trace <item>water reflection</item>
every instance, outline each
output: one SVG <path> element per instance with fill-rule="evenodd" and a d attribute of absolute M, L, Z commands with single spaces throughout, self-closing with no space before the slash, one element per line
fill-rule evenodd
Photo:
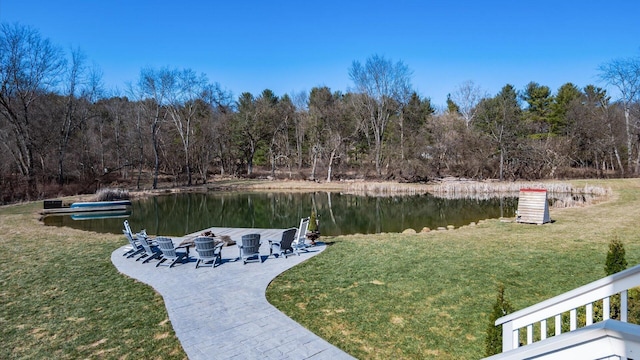
<path fill-rule="evenodd" d="M 484 199 L 446 199 L 425 195 L 377 197 L 327 192 L 301 193 L 191 193 L 157 196 L 133 202 L 132 211 L 129 221 L 136 230 L 144 228 L 151 234 L 179 236 L 211 227 L 285 228 L 297 226 L 301 217 L 309 216 L 313 208 L 319 216 L 321 234 L 326 235 L 364 233 L 401 232 L 409 227 L 419 231 L 424 227 L 435 228 L 449 225 L 460 226 L 483 219 L 514 216 L 517 205 L 516 197 Z M 45 225 L 66 226 L 100 232 L 121 233 L 123 219 L 90 219 L 82 221 L 73 221 L 69 216 L 45 218 Z"/>

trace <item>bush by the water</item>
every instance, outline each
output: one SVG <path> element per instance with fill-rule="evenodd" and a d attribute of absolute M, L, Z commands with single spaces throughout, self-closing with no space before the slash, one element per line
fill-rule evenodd
<path fill-rule="evenodd" d="M 121 189 L 105 188 L 101 188 L 96 193 L 96 201 L 106 201 L 127 200 L 130 198 L 128 190 Z"/>

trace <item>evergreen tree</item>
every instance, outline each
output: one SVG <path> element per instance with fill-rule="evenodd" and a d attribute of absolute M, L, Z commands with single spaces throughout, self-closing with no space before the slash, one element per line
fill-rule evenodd
<path fill-rule="evenodd" d="M 478 111 L 473 124 L 474 128 L 488 135 L 490 143 L 497 151 L 499 158 L 499 177 L 500 181 L 504 180 L 506 172 L 511 177 L 515 176 L 512 168 L 509 168 L 514 161 L 519 144 L 518 139 L 523 130 L 520 121 L 522 111 L 519 104 L 517 93 L 513 85 L 507 84 L 501 90 L 495 97 L 481 100 L 478 106 Z"/>
<path fill-rule="evenodd" d="M 459 115 L 460 113 L 460 109 L 458 105 L 451 99 L 451 94 L 448 94 L 447 97 L 447 112 L 450 114 L 454 114 Z"/>
<path fill-rule="evenodd" d="M 315 210 L 312 210 L 308 227 L 308 232 L 313 232 L 317 231 L 318 226 L 317 225 L 317 216 Z"/>
<path fill-rule="evenodd" d="M 549 116 L 551 112 L 551 105 L 553 101 L 550 88 L 539 84 L 535 82 L 530 82 L 526 87 L 524 92 L 522 95 L 523 100 L 528 104 L 528 106 L 525 112 L 525 117 L 533 134 L 549 133 Z"/>
<path fill-rule="evenodd" d="M 605 272 L 607 276 L 617 273 L 626 269 L 627 265 L 627 262 L 625 258 L 625 251 L 623 243 L 617 238 L 613 238 L 609 244 L 609 248 L 606 259 Z M 613 319 L 621 319 L 621 312 L 620 295 L 615 295 L 611 297 L 610 312 L 610 317 Z"/>
<path fill-rule="evenodd" d="M 504 285 L 499 283 L 498 290 L 498 294 L 489 319 L 489 323 L 487 329 L 487 335 L 485 341 L 485 356 L 489 356 L 503 352 L 502 351 L 502 332 L 500 327 L 495 326 L 495 321 L 499 318 L 511 313 L 513 309 L 510 303 L 504 298 Z"/>
<path fill-rule="evenodd" d="M 625 270 L 628 264 L 625 258 L 625 251 L 623 243 L 619 239 L 615 238 L 609 243 L 609 250 L 607 254 L 605 268 L 605 272 L 607 276 L 614 274 L 621 271 Z"/>
<path fill-rule="evenodd" d="M 559 88 L 555 97 L 553 97 L 553 101 L 550 105 L 550 114 L 549 116 L 550 132 L 556 135 L 564 135 L 569 124 L 569 120 L 567 115 L 572 104 L 580 99 L 582 95 L 581 91 L 572 83 L 565 83 Z"/>

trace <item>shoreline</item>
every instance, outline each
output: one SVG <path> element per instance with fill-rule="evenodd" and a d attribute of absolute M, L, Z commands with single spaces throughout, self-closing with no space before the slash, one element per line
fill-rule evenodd
<path fill-rule="evenodd" d="M 224 179 L 198 185 L 170 187 L 157 189 L 127 190 L 132 198 L 142 198 L 161 195 L 194 192 L 207 192 L 211 191 L 232 192 L 236 191 L 277 192 L 340 192 L 357 195 L 372 196 L 419 195 L 429 194 L 436 197 L 451 199 L 458 198 L 484 199 L 505 196 L 516 196 L 521 188 L 529 188 L 534 187 L 547 189 L 549 194 L 578 195 L 589 198 L 584 202 L 588 203 L 605 201 L 611 198 L 613 194 L 612 188 L 586 184 L 578 186 L 579 181 L 537 181 L 499 182 L 494 180 L 482 181 L 449 178 L 433 183 L 403 183 L 388 181 L 376 181 L 356 180 L 329 182 L 320 182 L 297 180 L 233 179 Z"/>
<path fill-rule="evenodd" d="M 600 199 L 596 203 L 609 200 L 614 196 L 611 179 L 565 180 L 502 182 L 495 180 L 487 180 L 483 181 L 452 178 L 446 178 L 430 183 L 404 183 L 389 181 L 350 180 L 330 182 L 298 180 L 242 179 L 227 178 L 219 179 L 214 179 L 205 184 L 199 184 L 190 186 L 182 185 L 174 186 L 168 183 L 161 184 L 160 188 L 156 189 L 147 188 L 137 189 L 133 187 L 115 185 L 101 189 L 121 189 L 126 191 L 130 199 L 134 199 L 173 194 L 195 192 L 223 191 L 292 192 L 341 192 L 358 195 L 375 196 L 416 195 L 429 194 L 433 196 L 444 198 L 476 198 L 483 199 L 501 196 L 505 194 L 516 196 L 520 187 L 528 187 L 537 186 L 547 188 L 550 194 L 558 193 L 565 194 L 592 195 Z M 65 204 L 77 201 L 95 201 L 96 194 L 78 194 L 74 195 L 51 197 L 47 199 L 54 199 L 63 200 Z M 0 208 L 27 203 L 32 201 L 2 205 Z M 46 199 L 41 199 L 34 202 L 42 201 Z"/>

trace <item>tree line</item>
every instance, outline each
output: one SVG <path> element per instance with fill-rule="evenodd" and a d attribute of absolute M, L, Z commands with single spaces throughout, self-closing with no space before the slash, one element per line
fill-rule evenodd
<path fill-rule="evenodd" d="M 91 66 L 79 48 L 67 53 L 33 28 L 16 24 L 1 24 L 0 35 L 0 181 L 3 203 L 60 193 L 93 191 L 101 185 L 125 182 L 141 188 L 148 180 L 155 189 L 162 180 L 185 186 L 205 182 L 213 175 L 288 178 L 331 181 L 335 179 L 367 178 L 421 181 L 447 176 L 505 180 L 580 177 L 636 176 L 640 171 L 640 115 L 639 110 L 640 58 L 612 60 L 596 69 L 602 81 L 618 90 L 620 96 L 613 101 L 605 89 L 591 84 L 581 88 L 568 82 L 554 92 L 547 86 L 532 82 L 520 90 L 507 83 L 495 96 L 485 93 L 472 81 L 463 83 L 448 96 L 446 108 L 436 109 L 429 99 L 414 91 L 411 82 L 412 72 L 406 64 L 373 54 L 363 63 L 355 61 L 347 71 L 354 86 L 345 93 L 318 86 L 307 92 L 278 95 L 267 89 L 256 95 L 246 92 L 236 96 L 192 69 L 166 68 L 142 68 L 139 75 L 124 91 L 106 91 L 99 69 Z"/>

